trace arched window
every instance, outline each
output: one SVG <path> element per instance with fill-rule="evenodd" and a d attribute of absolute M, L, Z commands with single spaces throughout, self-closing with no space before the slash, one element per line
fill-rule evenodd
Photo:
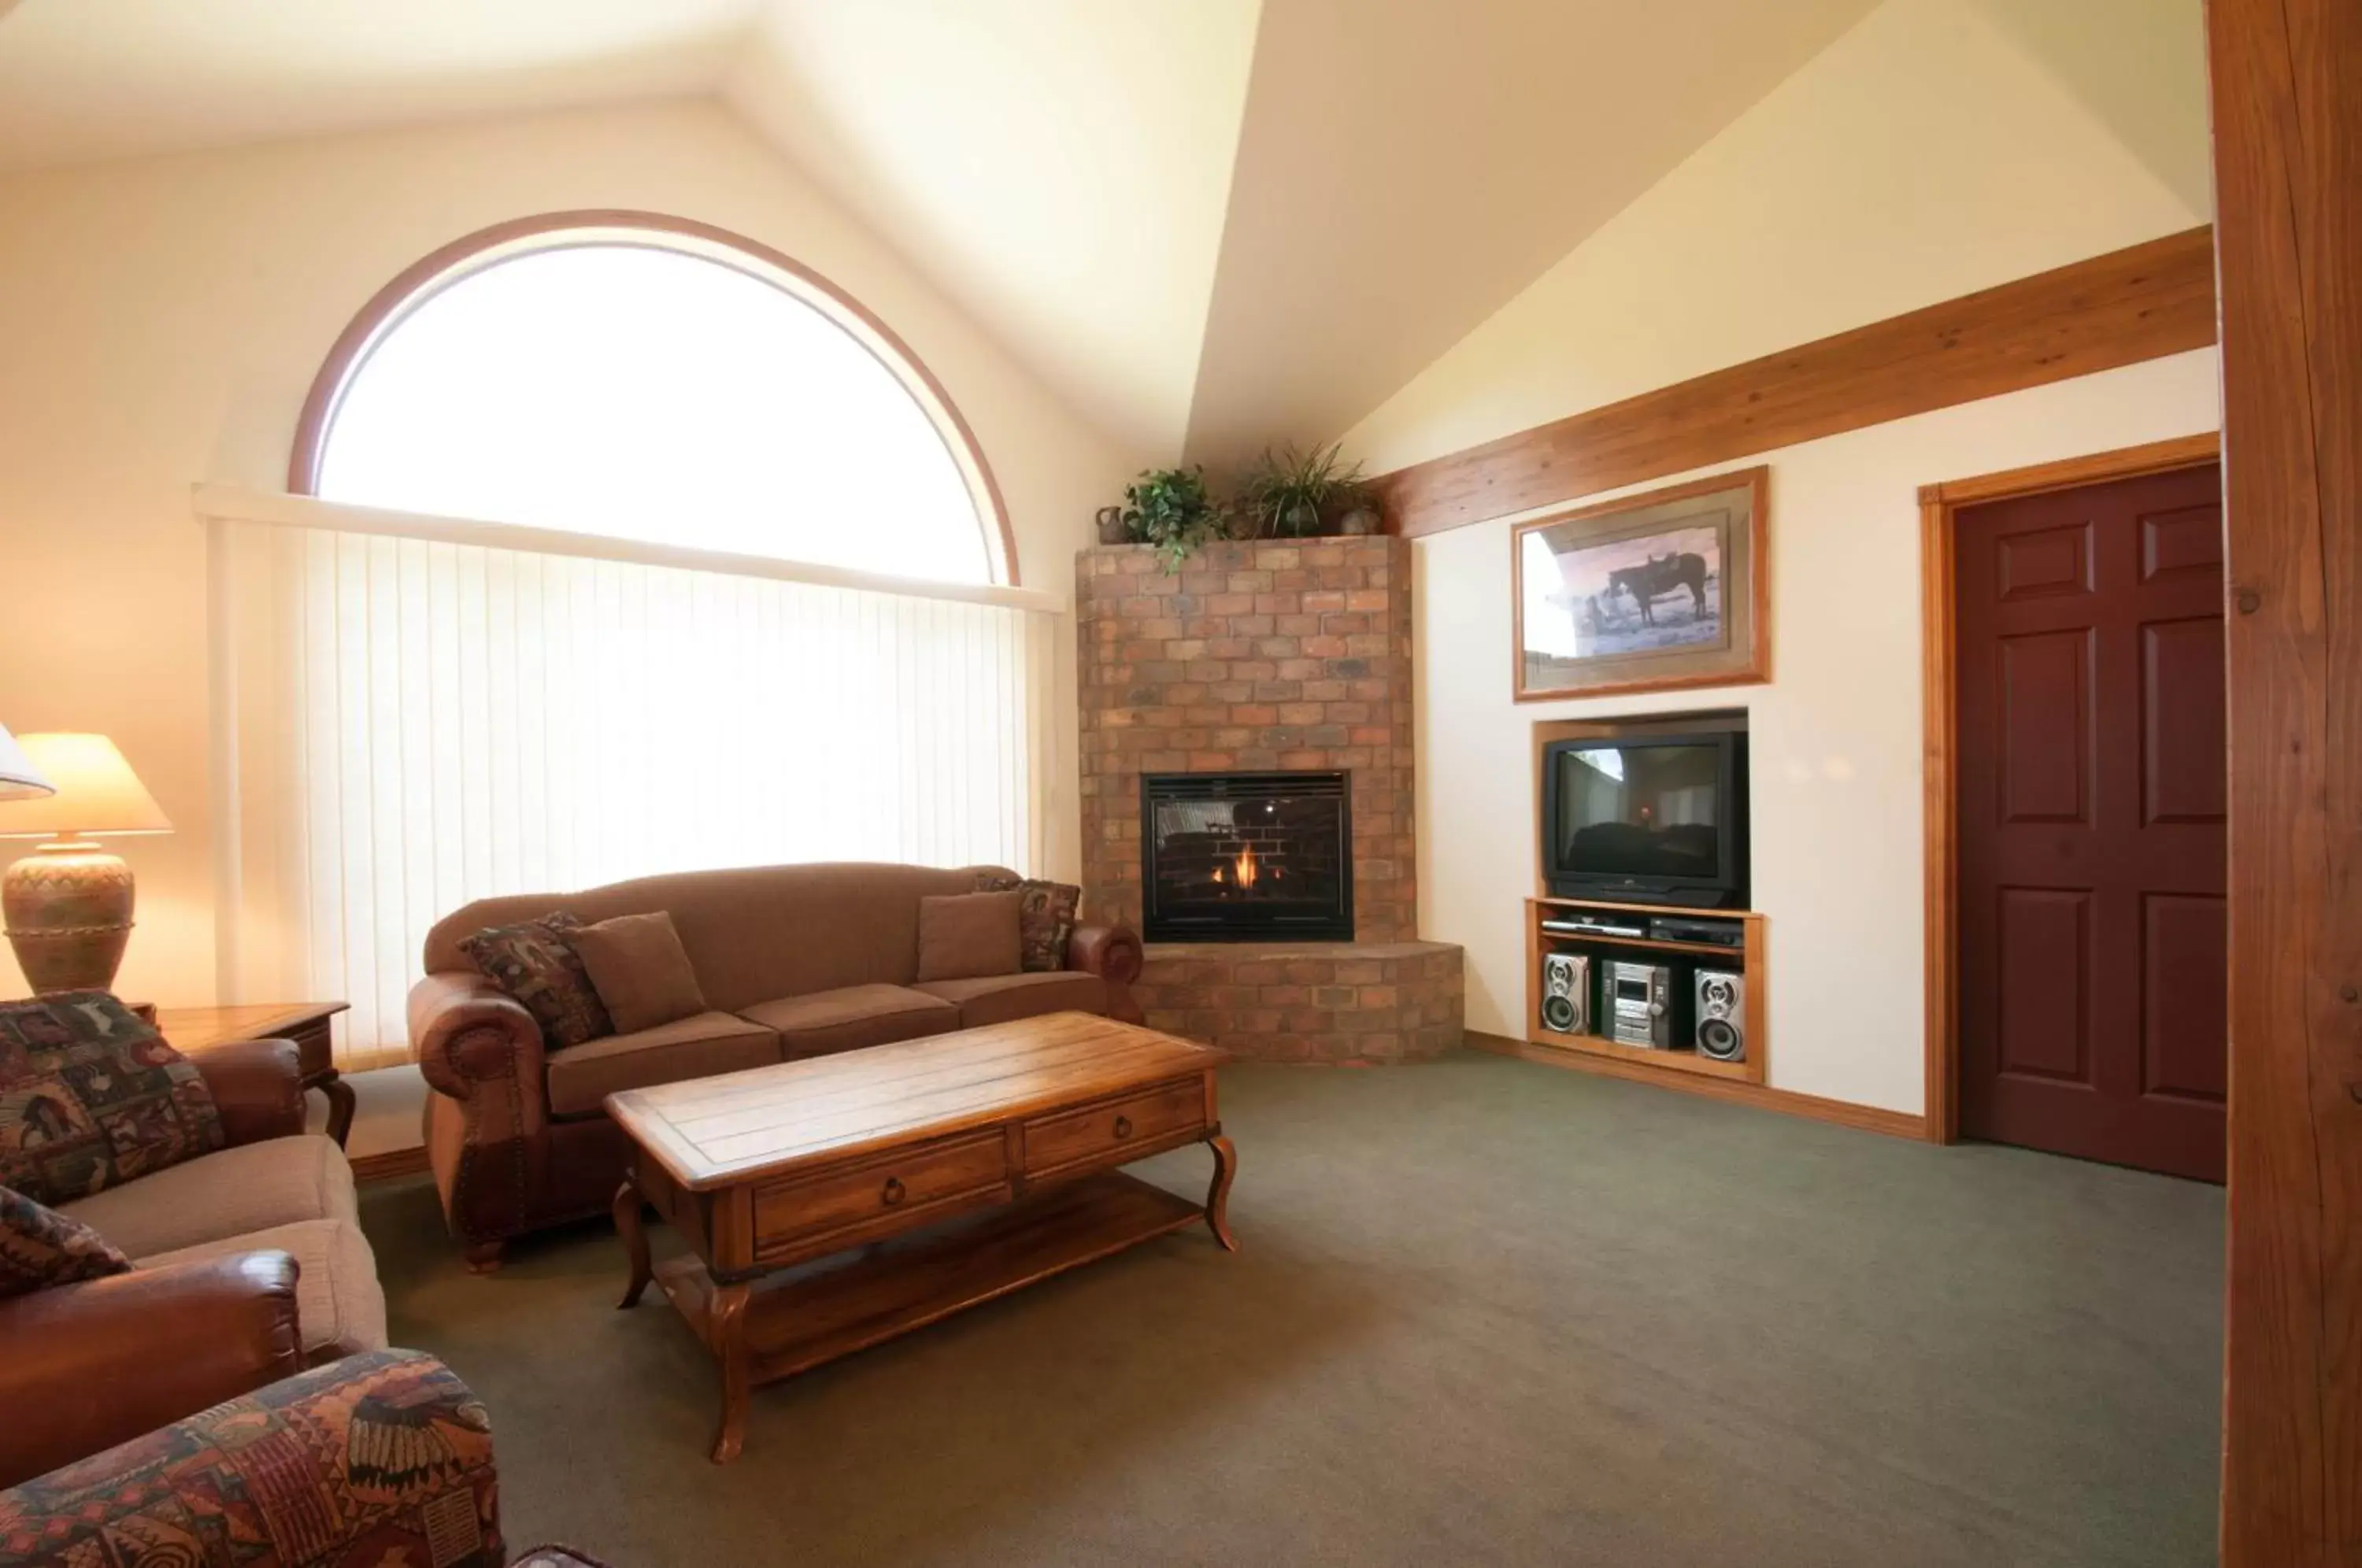
<path fill-rule="evenodd" d="M 290 489 L 325 500 L 982 585 L 1017 580 L 1002 509 L 980 452 L 942 389 L 889 329 L 830 284 L 776 252 L 720 230 L 651 215 L 579 212 L 524 220 L 460 239 L 397 277 L 349 326 L 313 388 L 291 469 Z"/>
<path fill-rule="evenodd" d="M 314 382 L 290 461 L 289 497 L 203 493 L 225 740 L 239 787 L 226 837 L 240 902 L 225 988 L 233 999 L 314 993 L 348 999 L 337 1048 L 347 1065 L 406 1058 L 404 1000 L 427 928 L 472 899 L 579 889 L 662 872 L 795 861 L 886 861 L 1043 870 L 1054 819 L 1057 599 L 1018 586 L 1002 510 L 981 456 L 942 390 L 885 326 L 789 259 L 714 230 L 641 215 L 594 212 L 524 220 L 447 246 L 389 283 L 343 334 Z"/>

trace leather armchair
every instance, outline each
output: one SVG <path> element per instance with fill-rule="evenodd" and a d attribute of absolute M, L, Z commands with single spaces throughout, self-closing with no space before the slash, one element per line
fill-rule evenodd
<path fill-rule="evenodd" d="M 491 1431 L 483 1407 L 447 1367 L 416 1352 L 385 1351 L 350 1357 L 312 1373 L 286 1377 L 0 1490 L 0 1568 L 164 1560 L 185 1568 L 381 1568 L 390 1563 L 434 1563 L 445 1568 L 497 1568 L 502 1558 Z M 175 1344 L 185 1349 L 203 1336 L 184 1331 Z"/>
<path fill-rule="evenodd" d="M 0 1485 L 10 1485 L 296 1373 L 302 1368 L 294 1260 L 281 1252 L 258 1252 L 131 1272 L 0 1300 L 0 1408 L 17 1414 L 0 1423 Z"/>
<path fill-rule="evenodd" d="M 262 1040 L 230 1043 L 205 1049 L 190 1058 L 212 1091 L 229 1145 L 242 1145 L 278 1137 L 301 1135 L 306 1129 L 306 1109 L 298 1047 L 287 1040 Z"/>
<path fill-rule="evenodd" d="M 0 1486 L 12 1484 L 301 1370 L 294 1261 L 283 1252 L 259 1252 L 133 1272 L 0 1300 L 0 1410 L 39 1413 L 39 1418 L 0 1420 Z M 192 1058 L 214 1095 L 229 1143 L 241 1144 L 304 1132 L 305 1110 L 296 1047 L 284 1041 L 257 1041 L 206 1051 Z"/>

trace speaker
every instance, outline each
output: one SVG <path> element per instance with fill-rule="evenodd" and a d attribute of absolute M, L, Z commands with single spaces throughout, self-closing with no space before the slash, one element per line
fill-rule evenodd
<path fill-rule="evenodd" d="M 1590 956 L 1582 954 L 1553 952 L 1542 955 L 1540 1018 L 1545 1028 L 1557 1032 L 1584 1033 L 1590 1030 Z"/>
<path fill-rule="evenodd" d="M 1745 983 L 1742 973 L 1702 967 L 1694 971 L 1695 1027 L 1694 1044 L 1699 1055 L 1717 1061 L 1740 1062 L 1746 1059 L 1744 1005 Z"/>

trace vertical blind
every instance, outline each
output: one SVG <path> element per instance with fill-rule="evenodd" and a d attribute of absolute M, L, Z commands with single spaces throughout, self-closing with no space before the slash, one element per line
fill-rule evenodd
<path fill-rule="evenodd" d="M 838 858 L 1035 868 L 1041 857 L 1054 615 L 1021 605 L 330 527 L 216 517 L 212 522 L 223 811 L 223 999 L 333 996 L 351 1002 L 338 1050 L 350 1068 L 406 1059 L 404 1005 L 428 926 L 469 900 L 503 892 L 568 890 L 647 873 Z"/>

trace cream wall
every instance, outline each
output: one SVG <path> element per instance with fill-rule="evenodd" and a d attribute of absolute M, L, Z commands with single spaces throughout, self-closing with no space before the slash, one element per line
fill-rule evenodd
<path fill-rule="evenodd" d="M 1070 594 L 1072 553 L 1139 462 L 1057 402 L 897 256 L 723 109 L 685 102 L 292 142 L 0 177 L 0 723 L 17 731 L 83 727 L 113 734 L 175 822 L 176 835 L 121 844 L 140 881 L 139 925 L 120 980 L 125 992 L 169 1004 L 209 1001 L 215 989 L 204 535 L 190 515 L 189 485 L 202 480 L 281 488 L 295 416 L 326 349 L 360 304 L 399 270 L 447 240 L 502 219 L 553 209 L 606 206 L 654 209 L 737 229 L 816 268 L 879 313 L 933 369 L 975 428 L 1007 499 L 1028 584 Z M 1076 868 L 1072 637 L 1062 636 L 1054 871 Z M 0 996 L 21 989 L 12 958 L 0 951 Z"/>
<path fill-rule="evenodd" d="M 2065 84 L 1970 0 L 1888 0 L 1401 389 L 1346 436 L 1347 448 L 1381 472 L 1883 318 L 2209 221 L 2151 172 Z"/>
<path fill-rule="evenodd" d="M 1770 463 L 1774 680 L 1768 686 L 1522 706 L 1510 702 L 1509 517 L 1420 539 L 1416 548 L 1420 935 L 1466 944 L 1470 1028 L 1521 1035 L 1524 984 L 1519 901 L 1532 890 L 1536 854 L 1531 725 L 1543 719 L 1744 705 L 1751 714 L 1753 904 L 1771 917 L 1771 1082 L 1778 1088 L 1913 1113 L 1923 1109 L 1922 796 L 1917 486 L 2217 427 L 2215 356 L 2211 349 L 1990 400 L 1716 466 Z M 2205 221 L 2021 43 L 1970 0 L 1889 0 L 1401 390 L 1346 436 L 1348 452 L 1382 472 L 1893 315 Z"/>
<path fill-rule="evenodd" d="M 1923 1108 L 1924 1017 L 1921 640 L 1917 486 L 2216 428 L 2216 355 L 2209 349 L 1906 419 L 1701 471 L 1770 463 L 1774 680 L 1765 685 L 1565 703 L 1513 704 L 1509 674 L 1510 518 L 1424 537 L 1415 545 L 1420 936 L 1466 945 L 1469 1028 L 1522 1037 L 1525 977 L 1520 900 L 1534 889 L 1537 808 L 1530 744 L 1537 721 L 1740 706 L 1749 711 L 1752 905 L 1768 916 L 1771 960 L 1769 1082 L 1781 1088 L 1917 1114 Z"/>

